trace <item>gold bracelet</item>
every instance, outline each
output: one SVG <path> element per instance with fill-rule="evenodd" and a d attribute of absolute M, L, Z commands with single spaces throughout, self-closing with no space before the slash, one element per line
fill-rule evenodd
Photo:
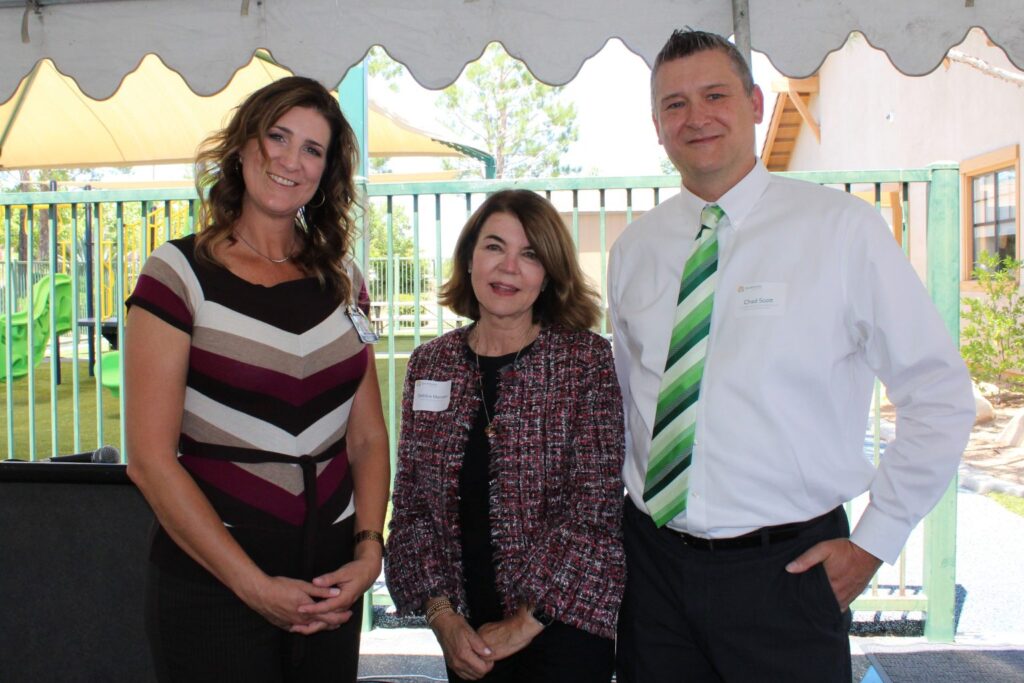
<path fill-rule="evenodd" d="M 452 604 L 446 596 L 441 598 L 434 598 L 428 601 L 425 616 L 426 622 L 428 626 L 432 626 L 433 621 L 442 614 L 449 611 L 454 611 Z"/>
<path fill-rule="evenodd" d="M 379 543 L 383 552 L 385 547 L 384 536 L 379 532 L 369 529 L 360 531 L 354 535 L 354 544 L 358 544 L 364 541 L 370 540 Z"/>

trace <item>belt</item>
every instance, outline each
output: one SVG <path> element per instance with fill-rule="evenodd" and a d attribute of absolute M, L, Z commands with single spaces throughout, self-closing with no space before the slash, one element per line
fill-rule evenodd
<path fill-rule="evenodd" d="M 836 512 L 838 508 L 815 518 L 803 522 L 763 527 L 739 536 L 728 538 L 705 538 L 696 536 L 666 527 L 661 527 L 661 531 L 668 532 L 688 547 L 698 550 L 715 552 L 722 551 L 746 549 L 758 547 L 766 547 L 776 543 L 794 539 L 808 529 L 825 520 Z"/>

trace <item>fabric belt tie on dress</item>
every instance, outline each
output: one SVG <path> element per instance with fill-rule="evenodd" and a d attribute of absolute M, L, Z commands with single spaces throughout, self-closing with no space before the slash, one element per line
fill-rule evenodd
<path fill-rule="evenodd" d="M 747 549 L 758 547 L 767 547 L 775 543 L 791 540 L 798 537 L 805 531 L 828 519 L 832 515 L 843 512 L 841 505 L 835 509 L 825 513 L 813 519 L 802 522 L 764 527 L 736 537 L 716 539 L 705 538 L 696 536 L 666 527 L 660 527 L 660 531 L 671 535 L 688 547 L 698 550 L 713 552 Z"/>
<path fill-rule="evenodd" d="M 301 468 L 303 480 L 303 496 L 305 504 L 305 512 L 302 524 L 302 543 L 300 561 L 301 574 L 299 578 L 308 581 L 312 580 L 315 558 L 317 527 L 317 464 L 334 458 L 344 450 L 329 448 L 317 455 L 292 456 L 263 451 L 243 453 L 235 452 L 226 457 L 209 454 L 200 457 L 248 463 L 270 463 L 298 464 Z M 299 666 L 304 659 L 305 651 L 305 636 L 298 634 L 291 634 L 291 663 L 293 667 Z"/>

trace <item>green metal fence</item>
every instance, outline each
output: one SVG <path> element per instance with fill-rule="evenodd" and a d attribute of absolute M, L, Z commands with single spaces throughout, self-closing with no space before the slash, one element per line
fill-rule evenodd
<path fill-rule="evenodd" d="M 2 320 L 0 331 L 7 342 L 16 331 L 10 313 L 26 307 L 30 321 L 34 315 L 27 261 L 45 263 L 46 273 L 66 272 L 71 276 L 77 321 L 69 332 L 47 339 L 39 358 L 30 358 L 24 377 L 11 377 L 17 346 L 5 343 L 2 354 L 7 456 L 33 460 L 64 453 L 92 450 L 105 443 L 123 444 L 123 393 L 115 396 L 90 375 L 90 346 L 95 368 L 112 359 L 124 331 L 123 300 L 133 287 L 145 257 L 161 242 L 194 231 L 197 201 L 192 190 L 164 190 L 49 192 L 0 194 Z M 584 268 L 606 298 L 607 251 L 622 227 L 678 190 L 678 176 L 618 178 L 574 178 L 375 184 L 367 186 L 363 214 L 369 224 L 355 251 L 366 277 L 381 340 L 376 349 L 383 405 L 392 437 L 392 459 L 396 452 L 401 387 L 409 351 L 422 341 L 466 322 L 437 304 L 436 294 L 445 277 L 453 244 L 465 219 L 489 192 L 512 186 L 536 191 L 550 198 L 561 211 L 577 245 Z M 783 174 L 845 189 L 873 202 L 893 225 L 895 234 L 907 249 L 912 228 L 927 230 L 927 287 L 955 339 L 959 317 L 959 174 L 956 166 L 939 165 L 923 169 L 864 172 L 824 172 Z M 877 580 L 853 605 L 856 610 L 927 611 L 926 637 L 948 642 L 954 635 L 956 499 L 953 485 L 924 525 L 924 551 L 913 565 L 922 567 L 919 582 L 908 576 L 907 559 L 901 556 L 896 579 Z M 56 330 L 56 313 L 51 309 L 43 313 L 50 318 L 39 329 Z M 29 326 L 27 349 L 39 344 L 38 331 Z M 110 363 L 116 374 L 114 385 L 124 378 L 120 363 Z M 609 333 L 607 318 L 600 322 L 600 332 Z"/>

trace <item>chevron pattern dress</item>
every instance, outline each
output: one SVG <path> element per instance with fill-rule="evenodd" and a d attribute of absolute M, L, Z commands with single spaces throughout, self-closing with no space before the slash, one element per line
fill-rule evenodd
<path fill-rule="evenodd" d="M 352 399 L 372 357 L 341 307 L 322 291 L 315 277 L 265 287 L 242 280 L 226 269 L 195 260 L 193 236 L 165 243 L 152 253 L 127 304 L 143 308 L 192 337 L 178 462 L 189 472 L 235 538 L 265 572 L 307 579 L 338 567 L 350 555 L 353 495 L 345 438 Z M 166 568 L 205 573 L 160 530 L 154 540 L 152 559 Z M 353 266 L 353 291 L 358 293 L 357 303 L 368 313 L 369 299 L 361 275 Z"/>

